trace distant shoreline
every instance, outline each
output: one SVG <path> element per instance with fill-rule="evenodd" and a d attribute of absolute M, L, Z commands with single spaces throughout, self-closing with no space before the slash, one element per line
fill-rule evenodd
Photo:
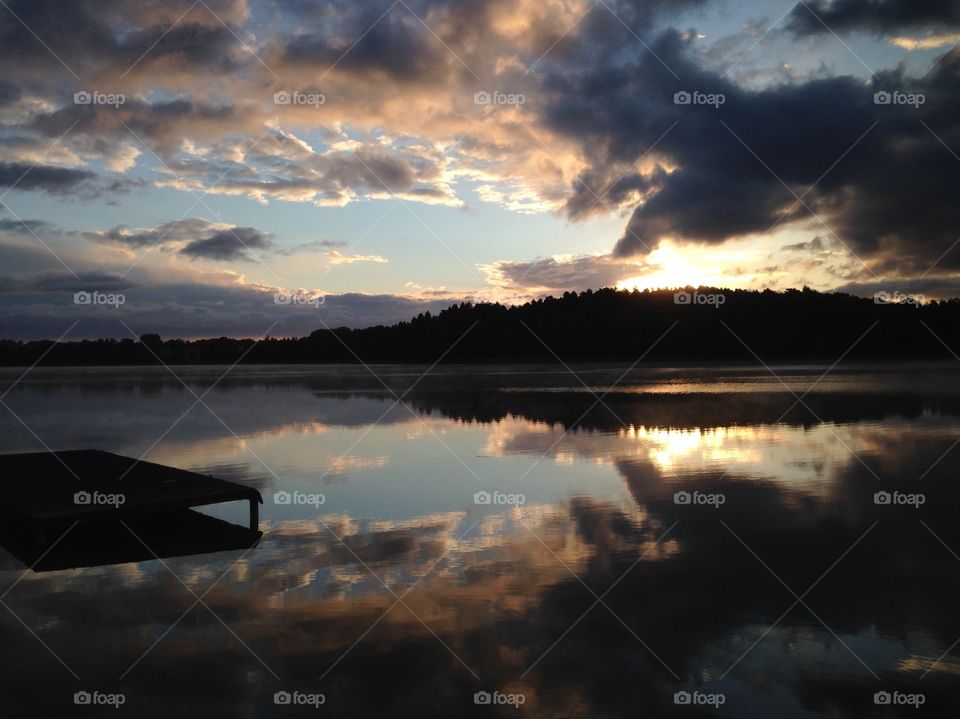
<path fill-rule="evenodd" d="M 730 290 L 722 288 L 687 288 L 683 290 L 623 291 L 608 289 L 565 294 L 510 307 L 494 304 L 457 304 L 433 316 L 429 312 L 391 326 L 322 329 L 298 338 L 165 340 L 155 333 L 124 339 L 29 341 L 0 340 L 0 367 L 54 366 L 71 367 L 173 365 L 221 365 L 452 364 L 465 365 L 608 362 L 654 364 L 754 364 L 775 363 L 921 361 L 960 359 L 960 299 L 919 303 L 900 293 L 880 293 L 873 299 L 803 290 L 771 291 Z M 891 303 L 889 297 L 907 298 Z"/>
<path fill-rule="evenodd" d="M 953 364 L 960 372 L 960 362 L 952 358 L 938 357 L 858 357 L 854 360 L 836 363 L 836 358 L 820 357 L 792 358 L 776 358 L 763 364 L 755 362 L 751 364 L 745 359 L 713 360 L 697 360 L 660 358 L 650 362 L 643 361 L 635 363 L 634 370 L 665 370 L 714 369 L 721 370 L 754 369 L 763 370 L 765 364 L 773 368 L 826 369 L 833 367 L 833 372 L 863 370 L 877 368 L 907 368 L 927 365 L 933 368 L 949 368 Z M 336 368 L 386 367 L 390 366 L 427 368 L 434 364 L 426 361 L 394 361 L 383 360 L 367 362 L 308 361 L 222 362 L 144 362 L 136 364 L 56 364 L 45 362 L 36 365 L 20 364 L 0 364 L 0 371 L 32 368 L 39 369 L 107 369 L 126 370 L 161 369 L 165 366 L 185 368 L 227 368 L 232 366 L 251 368 Z M 461 359 L 437 363 L 436 367 L 456 368 L 513 366 L 528 368 L 542 367 L 561 374 L 570 374 L 559 362 L 542 359 L 507 359 Z M 608 370 L 624 370 L 633 365 L 637 358 L 599 358 L 577 359 L 564 363 L 573 367 L 582 368 L 582 372 Z"/>

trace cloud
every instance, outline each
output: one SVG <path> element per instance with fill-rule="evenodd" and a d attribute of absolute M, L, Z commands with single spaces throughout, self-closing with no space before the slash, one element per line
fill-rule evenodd
<path fill-rule="evenodd" d="M 881 33 L 916 27 L 944 27 L 960 25 L 960 6 L 952 0 L 931 0 L 924 2 L 913 0 L 807 0 L 796 5 L 790 13 L 787 23 L 789 29 L 798 34 L 822 34 L 863 30 Z"/>
<path fill-rule="evenodd" d="M 576 257 L 557 257 L 539 258 L 530 262 L 516 261 L 501 261 L 480 267 L 487 279 L 487 283 L 498 290 L 512 293 L 520 297 L 529 297 L 547 294 L 556 294 L 571 290 L 575 291 L 615 286 L 623 279 L 641 274 L 648 266 L 639 261 L 622 259 L 607 255 L 588 255 Z"/>
<path fill-rule="evenodd" d="M 134 249 L 155 246 L 161 243 L 180 243 L 193 239 L 198 235 L 207 234 L 216 226 L 205 219 L 191 218 L 162 224 L 153 228 L 146 228 L 134 230 L 124 226 L 118 226 L 106 231 L 97 231 L 86 233 L 87 239 L 120 244 Z"/>
<path fill-rule="evenodd" d="M 77 77 L 108 77 L 115 81 L 127 73 L 139 74 L 160 69 L 190 72 L 191 66 L 220 66 L 224 71 L 235 68 L 230 61 L 241 42 L 225 24 L 239 23 L 247 17 L 246 3 L 242 0 L 215 0 L 198 4 L 183 0 L 136 2 L 128 0 L 77 0 L 66 5 L 52 0 L 11 0 L 8 10 L 0 18 L 0 58 L 4 67 L 25 77 L 42 76 L 44 72 L 65 70 Z"/>
<path fill-rule="evenodd" d="M 378 255 L 345 254 L 335 250 L 324 254 L 330 265 L 349 264 L 360 262 L 387 263 L 388 259 L 382 256 Z"/>
<path fill-rule="evenodd" d="M 892 295 L 896 293 L 914 296 L 922 296 L 928 299 L 946 299 L 960 297 L 960 275 L 952 274 L 918 278 L 902 278 L 880 279 L 867 282 L 851 282 L 838 286 L 832 291 L 841 292 L 863 297 L 870 297 L 879 292 L 886 292 Z"/>
<path fill-rule="evenodd" d="M 25 191 L 34 190 L 41 190 L 51 194 L 64 194 L 78 187 L 96 176 L 93 172 L 68 168 L 20 163 L 0 162 L 0 187 L 8 190 L 12 188 Z"/>
<path fill-rule="evenodd" d="M 303 243 L 288 248 L 275 250 L 275 254 L 282 256 L 291 256 L 298 253 L 317 252 L 326 252 L 334 248 L 346 247 L 348 243 L 343 241 L 323 240 L 315 240 Z"/>
<path fill-rule="evenodd" d="M 0 275 L 0 290 L 5 296 L 0 309 L 0 338 L 48 339 L 60 336 L 74 321 L 78 322 L 71 338 L 130 337 L 124 323 L 138 334 L 157 333 L 165 337 L 208 337 L 215 336 L 258 337 L 269 331 L 272 336 L 304 336 L 322 327 L 361 327 L 405 321 L 422 312 L 437 312 L 453 303 L 449 298 L 421 299 L 389 294 L 371 295 L 358 293 L 326 294 L 320 307 L 276 304 L 273 293 L 282 291 L 289 294 L 289 289 L 267 286 L 167 282 L 147 285 L 132 282 L 116 275 L 80 273 L 80 280 L 62 272 L 36 278 L 28 283 L 21 278 Z M 121 309 L 74 305 L 73 292 L 82 291 L 123 292 L 126 299 Z"/>
<path fill-rule="evenodd" d="M 68 133 L 68 142 L 85 144 L 93 149 L 92 142 L 112 140 L 135 146 L 168 159 L 182 147 L 185 136 L 201 142 L 222 137 L 225 131 L 243 131 L 254 132 L 260 124 L 250 113 L 230 103 L 182 98 L 158 100 L 151 102 L 132 96 L 116 107 L 112 105 L 74 104 L 72 94 L 61 93 L 57 108 L 34 114 L 25 129 L 39 130 L 48 137 L 56 139 Z"/>
<path fill-rule="evenodd" d="M 45 138 L 27 136 L 19 135 L 0 136 L 0 151 L 6 162 L 15 163 L 20 163 L 26 166 L 42 165 L 60 168 L 75 168 L 84 164 L 84 160 L 77 152 L 60 144 L 52 144 Z"/>
<path fill-rule="evenodd" d="M 889 41 L 892 45 L 911 51 L 918 50 L 925 50 L 957 45 L 960 41 L 960 33 L 947 33 L 949 34 L 930 35 L 923 37 L 916 38 L 899 36 L 890 38 Z"/>
<path fill-rule="evenodd" d="M 8 104 L 20 99 L 22 95 L 21 89 L 17 86 L 11 83 L 1 80 L 0 81 L 0 106 Z"/>
<path fill-rule="evenodd" d="M 785 245 L 782 249 L 783 251 L 794 252 L 819 252 L 825 249 L 826 246 L 822 238 L 818 236 L 811 240 L 806 242 L 796 243 Z"/>
<path fill-rule="evenodd" d="M 853 252 L 878 274 L 924 272 L 955 242 L 960 213 L 952 195 L 960 167 L 950 152 L 960 146 L 960 50 L 947 51 L 924 78 L 899 69 L 881 72 L 868 83 L 823 67 L 750 69 L 749 83 L 719 73 L 758 40 L 770 24 L 744 17 L 743 31 L 706 44 L 709 28 L 671 29 L 680 14 L 708 6 L 708 0 L 608 0 L 606 8 L 581 0 L 411 0 L 388 9 L 340 0 L 325 3 L 212 0 L 196 5 L 187 0 L 78 0 L 65 7 L 50 0 L 10 0 L 10 7 L 37 35 L 0 10 L 0 188 L 9 186 L 66 197 L 108 196 L 141 187 L 148 198 L 173 191 L 336 207 L 371 199 L 390 199 L 466 208 L 466 196 L 519 213 L 555 212 L 572 221 L 625 213 L 624 231 L 609 237 L 612 252 L 496 262 L 485 257 L 489 290 L 521 295 L 610 285 L 651 270 L 648 254 L 665 241 L 704 249 L 779 229 L 790 230 L 789 257 L 763 260 L 775 272 L 815 265 L 835 283 L 856 280 L 843 262 L 810 253 Z M 98 244 L 96 251 L 66 231 L 57 237 L 56 252 L 79 271 L 109 271 L 154 247 L 142 268 L 155 283 L 165 272 L 214 273 L 213 264 L 314 251 L 320 264 L 384 263 L 390 254 L 352 254 L 330 239 L 279 249 L 265 229 L 192 219 L 165 224 L 130 216 L 124 225 L 83 233 Z M 959 20 L 956 3 L 839 0 L 808 4 L 839 32 L 861 29 L 888 35 L 883 53 L 945 46 Z M 807 34 L 824 32 L 814 15 L 798 4 L 781 39 L 802 51 Z M 127 101 L 117 106 L 73 104 L 76 89 L 123 92 Z M 476 105 L 473 96 L 480 90 L 524 94 L 523 106 Z M 920 107 L 873 104 L 877 90 L 923 94 Z M 673 103 L 677 91 L 724 94 L 721 108 Z M 277 90 L 323 93 L 323 104 L 274 104 Z M 946 272 L 960 266 L 959 251 L 939 261 Z M 26 231 L 10 226 L 13 239 L 34 242 Z"/>
<path fill-rule="evenodd" d="M 181 254 L 196 259 L 208 259 L 230 261 L 254 261 L 250 252 L 256 249 L 267 249 L 272 245 L 265 234 L 252 228 L 244 227 L 236 227 L 218 231 L 209 237 L 192 241 L 179 250 Z"/>
<path fill-rule="evenodd" d="M 668 31 L 652 48 L 683 80 L 679 82 L 652 56 L 618 68 L 600 65 L 574 72 L 558 72 L 551 80 L 555 89 L 544 119 L 552 129 L 578 141 L 592 162 L 577 180 L 591 192 L 572 191 L 565 210 L 576 219 L 605 192 L 617 203 L 624 197 L 637 204 L 613 253 L 622 258 L 650 253 L 662 240 L 714 244 L 791 225 L 808 227 L 844 244 L 878 272 L 924 270 L 954 242 L 960 221 L 960 207 L 950 199 L 950 189 L 960 177 L 960 164 L 946 147 L 960 147 L 960 130 L 953 109 L 960 100 L 960 51 L 952 51 L 925 78 L 912 78 L 900 70 L 879 73 L 872 82 L 840 76 L 749 90 L 693 63 L 686 40 Z M 681 91 L 724 94 L 725 103 L 718 107 L 674 104 L 674 94 Z M 921 94 L 925 101 L 918 106 L 874 104 L 874 93 L 882 90 Z M 611 186 L 621 168 L 629 168 L 643 156 L 645 161 Z M 941 261 L 945 267 L 960 266 L 960 255 L 949 255 Z"/>
<path fill-rule="evenodd" d="M 441 43 L 425 43 L 422 36 L 423 28 L 413 14 L 405 11 L 390 13 L 378 20 L 384 10 L 375 6 L 369 6 L 357 5 L 355 12 L 348 12 L 348 27 L 340 26 L 336 34 L 300 34 L 283 47 L 281 60 L 284 65 L 327 68 L 336 65 L 339 71 L 357 80 L 380 80 L 404 84 L 438 83 L 447 84 L 454 60 Z"/>
<path fill-rule="evenodd" d="M 86 232 L 85 237 L 96 242 L 115 244 L 135 250 L 158 248 L 172 250 L 188 258 L 228 261 L 254 261 L 253 250 L 270 250 L 273 245 L 268 234 L 254 228 L 234 226 L 223 223 L 215 223 L 199 218 L 190 218 L 162 224 L 152 228 L 131 229 L 122 225 L 109 230 Z"/>
<path fill-rule="evenodd" d="M 4 218 L 0 223 L 0 338 L 39 339 L 58 337 L 75 321 L 74 338 L 129 337 L 125 324 L 139 334 L 157 332 L 166 337 L 259 336 L 272 327 L 271 335 L 304 336 L 321 327 L 358 327 L 399 322 L 426 311 L 436 312 L 466 297 L 452 293 L 441 296 L 393 294 L 332 293 L 316 287 L 294 288 L 248 281 L 244 276 L 215 266 L 216 262 L 240 260 L 239 253 L 253 254 L 237 240 L 241 238 L 254 252 L 269 252 L 273 241 L 260 230 L 189 219 L 141 229 L 119 228 L 98 232 L 66 231 L 51 223 L 28 219 L 24 221 L 47 245 L 42 245 L 20 222 Z M 122 308 L 75 305 L 73 294 L 80 291 L 121 292 L 126 296 Z M 325 300 L 318 305 L 277 303 L 275 293 L 290 295 L 298 292 Z M 91 256 L 78 239 L 100 245 Z M 166 254 L 148 251 L 155 242 Z M 207 262 L 188 262 L 196 257 Z"/>
<path fill-rule="evenodd" d="M 0 232 L 31 233 L 36 233 L 50 230 L 56 227 L 53 224 L 43 220 L 5 220 L 0 220 Z"/>
<path fill-rule="evenodd" d="M 46 0 L 18 1 L 10 5 L 40 37 L 52 38 L 62 64 L 13 17 L 0 16 L 0 36 L 8 41 L 0 52 L 10 76 L 0 70 L 0 79 L 29 86 L 29 92 L 1 119 L 7 126 L 49 141 L 57 138 L 85 163 L 102 160 L 110 171 L 125 173 L 156 153 L 166 166 L 150 168 L 157 187 L 245 196 L 264 203 L 278 199 L 338 207 L 360 199 L 389 197 L 425 203 L 464 206 L 453 187 L 461 179 L 484 183 L 484 200 L 527 211 L 549 211 L 558 204 L 566 175 L 577 161 L 554 147 L 540 147 L 517 124 L 519 108 L 478 108 L 472 97 L 483 88 L 535 93 L 539 80 L 522 70 L 547 51 L 560 58 L 566 50 L 565 36 L 589 6 L 583 2 L 414 2 L 396 6 L 381 17 L 382 9 L 338 1 L 308 10 L 300 3 L 251 10 L 242 2 L 147 4 L 140 8 L 126 0 L 77 0 L 66 13 Z M 610 3 L 617 13 L 637 28 L 648 26 L 656 14 L 701 4 L 692 0 L 680 3 Z M 119 107 L 72 104 L 72 92 L 79 89 L 124 92 L 127 101 Z M 320 107 L 273 104 L 273 94 L 280 89 L 323 92 L 328 101 Z M 277 22 L 265 31 L 248 23 L 261 13 L 275 13 Z M 534 113 L 524 112 L 526 127 L 538 125 Z"/>
<path fill-rule="evenodd" d="M 254 250 L 286 257 L 305 252 L 320 252 L 330 265 L 338 265 L 364 262 L 387 263 L 388 259 L 380 255 L 370 254 L 353 254 L 342 252 L 338 248 L 345 247 L 348 243 L 328 240 L 315 240 L 284 249 L 277 249 L 270 235 L 258 229 L 211 222 L 200 218 L 189 218 L 161 224 L 155 227 L 134 229 L 123 226 L 115 227 L 105 231 L 95 231 L 83 233 L 86 238 L 96 242 L 114 244 L 134 250 L 165 249 L 191 259 L 250 262 L 255 260 Z M 21 224 L 7 221 L 13 230 Z"/>
<path fill-rule="evenodd" d="M 41 275 L 30 283 L 21 283 L 20 288 L 42 292 L 66 292 L 70 293 L 84 291 L 113 292 L 127 290 L 137 285 L 119 274 L 100 272 L 81 272 L 76 276 L 69 274 L 55 274 Z"/>

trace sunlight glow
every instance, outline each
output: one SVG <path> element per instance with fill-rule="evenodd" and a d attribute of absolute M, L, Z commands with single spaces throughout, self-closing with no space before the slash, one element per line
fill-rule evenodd
<path fill-rule="evenodd" d="M 617 283 L 617 289 L 638 290 L 692 286 L 709 286 L 742 287 L 756 279 L 756 274 L 744 274 L 736 266 L 751 256 L 750 252 L 729 252 L 706 253 L 700 248 L 693 247 L 681 248 L 665 240 L 649 254 L 648 263 L 653 269 L 645 274 L 623 279 Z"/>

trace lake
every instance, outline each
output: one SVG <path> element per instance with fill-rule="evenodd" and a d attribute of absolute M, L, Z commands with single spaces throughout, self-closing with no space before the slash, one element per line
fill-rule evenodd
<path fill-rule="evenodd" d="M 0 407 L 0 448 L 4 452 L 96 448 L 221 477 L 262 491 L 261 540 L 253 549 L 203 553 L 135 563 L 35 572 L 0 548 L 0 653 L 5 716 L 120 715 L 197 716 L 816 717 L 952 716 L 960 696 L 960 526 L 959 521 L 960 363 L 911 365 L 731 367 L 499 366 L 279 366 L 44 369 L 0 371 L 6 409 Z M 238 504 L 207 508 L 206 514 L 243 525 L 247 508 Z M 75 706 L 75 693 L 87 691 L 92 706 Z"/>

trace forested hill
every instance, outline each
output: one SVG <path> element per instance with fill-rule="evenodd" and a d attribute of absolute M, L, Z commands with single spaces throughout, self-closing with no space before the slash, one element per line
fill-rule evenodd
<path fill-rule="evenodd" d="M 806 289 L 781 292 L 688 288 L 684 291 L 665 290 L 636 292 L 607 289 L 565 294 L 510 307 L 497 304 L 458 304 L 435 315 L 423 314 L 399 324 L 358 329 L 320 329 L 303 338 L 164 340 L 156 335 L 144 335 L 140 341 L 107 339 L 92 341 L 0 341 L 0 365 L 109 365 L 157 364 L 157 358 L 168 364 L 230 364 L 242 357 L 243 363 L 435 362 L 555 361 L 624 360 L 703 362 L 714 361 L 769 361 L 860 359 L 949 359 L 960 350 L 960 299 L 919 305 L 898 295 L 865 299 L 843 294 L 825 294 Z"/>

